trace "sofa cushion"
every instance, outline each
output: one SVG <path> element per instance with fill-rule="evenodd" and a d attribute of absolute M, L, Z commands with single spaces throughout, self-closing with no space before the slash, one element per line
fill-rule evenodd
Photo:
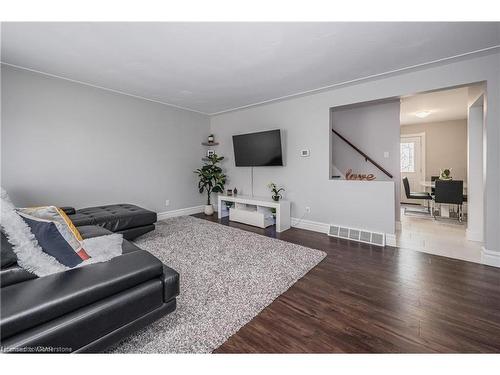
<path fill-rule="evenodd" d="M 61 223 L 32 216 L 23 212 L 18 213 L 29 226 L 39 245 L 45 253 L 55 258 L 59 263 L 71 268 L 76 266 L 90 257 L 82 247 L 81 244 L 74 236 L 67 226 Z"/>
<path fill-rule="evenodd" d="M 157 219 L 156 213 L 134 205 L 128 204 L 116 204 L 114 205 L 100 206 L 81 209 L 77 210 L 75 214 L 69 216 L 71 220 L 76 226 L 91 225 L 99 225 L 113 232 L 115 232 L 131 228 L 149 225 L 155 223 Z"/>
<path fill-rule="evenodd" d="M 163 265 L 156 257 L 145 251 L 135 251 L 112 259 L 108 262 L 93 264 L 40 278 L 15 284 L 0 289 L 1 300 L 0 306 L 1 314 L 0 330 L 2 339 L 51 320 L 82 307 L 162 275 L 163 271 Z"/>
<path fill-rule="evenodd" d="M 55 258 L 45 253 L 39 245 L 26 222 L 23 220 L 10 200 L 5 190 L 1 187 L 0 191 L 1 209 L 1 224 L 2 230 L 8 239 L 9 243 L 13 245 L 12 249 L 16 255 L 17 259 L 17 264 L 27 270 L 39 276 L 43 276 L 57 272 L 65 271 L 68 268 L 58 262 Z"/>
<path fill-rule="evenodd" d="M 107 235 L 114 233 L 102 227 L 95 225 L 86 225 L 84 226 L 79 226 L 78 229 L 83 239 L 93 238 L 95 237 Z"/>
<path fill-rule="evenodd" d="M 155 224 L 149 224 L 151 225 L 146 225 L 144 226 L 131 228 L 124 230 L 117 231 L 117 233 L 121 233 L 125 239 L 129 240 L 133 240 L 138 237 L 143 235 L 154 230 L 155 230 Z"/>

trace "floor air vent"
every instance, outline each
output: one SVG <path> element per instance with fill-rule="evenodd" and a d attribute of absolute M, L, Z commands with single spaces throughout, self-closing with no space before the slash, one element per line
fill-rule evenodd
<path fill-rule="evenodd" d="M 380 246 L 385 246 L 385 235 L 381 233 L 373 232 L 366 231 L 357 229 L 331 225 L 328 233 L 330 236 L 352 240 L 370 244 Z"/>

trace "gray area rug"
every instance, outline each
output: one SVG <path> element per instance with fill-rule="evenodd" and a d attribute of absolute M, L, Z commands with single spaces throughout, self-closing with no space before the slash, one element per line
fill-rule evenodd
<path fill-rule="evenodd" d="M 126 339 L 109 351 L 117 353 L 209 353 L 217 348 L 324 258 L 326 253 L 290 243 L 188 216 L 158 221 L 156 230 L 136 240 L 137 245 L 155 255 L 167 265 L 177 270 L 181 276 L 181 289 L 176 311 Z"/>

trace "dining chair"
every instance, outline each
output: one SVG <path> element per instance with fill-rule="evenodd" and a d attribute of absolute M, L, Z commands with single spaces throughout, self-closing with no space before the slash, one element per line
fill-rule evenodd
<path fill-rule="evenodd" d="M 430 213 L 430 204 L 429 204 L 432 199 L 432 196 L 427 192 L 411 192 L 408 178 L 404 176 L 403 181 L 403 182 L 405 193 L 407 199 L 424 200 L 428 201 L 427 202 L 427 212 Z M 404 212 L 406 215 L 406 206 Z"/>
<path fill-rule="evenodd" d="M 458 219 L 461 223 L 462 219 L 462 208 L 464 200 L 463 189 L 463 180 L 439 180 L 439 179 L 435 181 L 435 189 L 434 202 L 437 203 L 452 204 L 458 206 Z"/>

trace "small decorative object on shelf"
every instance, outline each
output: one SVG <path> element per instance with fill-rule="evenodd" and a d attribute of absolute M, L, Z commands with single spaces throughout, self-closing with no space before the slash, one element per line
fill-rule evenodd
<path fill-rule="evenodd" d="M 228 188 L 227 193 L 228 196 L 232 196 L 233 194 L 233 192 L 230 188 L 229 190 Z"/>
<path fill-rule="evenodd" d="M 207 156 L 208 158 L 214 155 L 215 153 L 215 151 L 213 150 L 209 150 L 211 149 L 207 150 Z"/>
<path fill-rule="evenodd" d="M 237 195 L 238 191 L 236 187 L 233 189 L 234 196 L 235 195 Z"/>
<path fill-rule="evenodd" d="M 215 154 L 207 158 L 208 160 L 204 166 L 194 171 L 199 177 L 198 188 L 200 193 L 207 192 L 207 203 L 204 211 L 206 215 L 212 215 L 214 211 L 211 201 L 211 192 L 220 193 L 224 192 L 224 187 L 226 180 L 226 176 L 217 164 L 224 159 L 224 157 L 220 157 Z"/>
<path fill-rule="evenodd" d="M 215 138 L 213 134 L 212 134 L 207 137 L 207 141 L 200 143 L 204 146 L 208 146 L 210 147 L 219 145 L 219 143 L 217 142 L 215 142 Z"/>
<path fill-rule="evenodd" d="M 442 169 L 440 172 L 439 180 L 452 180 L 451 172 L 451 168 L 446 168 L 448 169 Z"/>
<path fill-rule="evenodd" d="M 283 196 L 279 193 L 286 190 L 283 188 L 278 188 L 276 184 L 272 182 L 268 184 L 268 188 L 270 188 L 272 193 L 272 199 L 275 201 L 279 201 L 282 197 Z"/>

